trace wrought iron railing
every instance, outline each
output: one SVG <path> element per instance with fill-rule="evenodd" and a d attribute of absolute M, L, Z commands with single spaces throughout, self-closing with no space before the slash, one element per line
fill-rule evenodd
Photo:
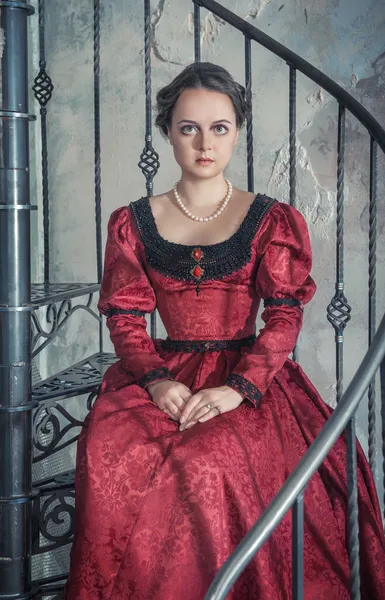
<path fill-rule="evenodd" d="M 1 170 L 3 196 L 0 200 L 0 257 L 2 270 L 0 278 L 0 329 L 2 337 L 0 348 L 0 429 L 8 434 L 0 437 L 0 457 L 7 467 L 0 480 L 0 556 L 8 559 L 0 561 L 0 598 L 26 600 L 58 594 L 63 586 L 65 572 L 31 583 L 31 553 L 40 556 L 71 544 L 73 532 L 74 472 L 59 473 L 31 483 L 31 465 L 55 458 L 56 454 L 77 440 L 81 424 L 62 404 L 71 398 L 84 399 L 84 413 L 89 411 L 105 370 L 116 357 L 103 352 L 102 321 L 92 307 L 93 294 L 98 291 L 102 273 L 101 182 L 100 37 L 101 1 L 93 0 L 94 192 L 95 209 L 96 283 L 52 283 L 50 275 L 51 254 L 48 119 L 48 106 L 55 88 L 49 76 L 45 50 L 46 0 L 35 0 L 39 21 L 39 71 L 32 87 L 40 106 L 44 269 L 43 282 L 30 285 L 30 258 L 28 244 L 17 246 L 17 238 L 29 239 L 29 213 L 34 207 L 29 202 L 28 123 L 27 84 L 27 17 L 34 9 L 23 0 L 0 0 L 0 18 L 8 43 L 2 59 Z M 207 9 L 244 35 L 245 88 L 248 99 L 252 100 L 252 42 L 261 45 L 288 64 L 289 202 L 295 206 L 297 194 L 297 72 L 301 72 L 338 100 L 338 139 L 336 201 L 336 290 L 326 312 L 336 336 L 336 371 L 338 407 L 317 440 L 277 497 L 218 576 L 209 592 L 209 598 L 220 598 L 276 525 L 277 519 L 293 506 L 294 516 L 294 599 L 302 598 L 301 580 L 303 576 L 302 548 L 303 490 L 312 473 L 317 469 L 338 433 L 347 423 L 349 500 L 349 552 L 352 570 L 352 598 L 359 598 L 359 579 L 354 416 L 356 406 L 369 383 L 369 410 L 368 429 L 370 466 L 375 470 L 376 401 L 374 375 L 384 345 L 383 338 L 374 340 L 376 328 L 377 151 L 385 152 L 385 133 L 370 113 L 342 88 L 303 59 L 216 2 L 209 0 L 193 0 L 195 61 L 201 60 L 201 8 Z M 343 396 L 343 364 L 344 330 L 350 319 L 351 309 L 344 293 L 344 205 L 345 122 L 347 110 L 356 117 L 368 131 L 370 138 L 369 242 L 368 270 L 369 276 L 369 353 L 347 392 Z M 99 326 L 99 352 L 29 388 L 31 360 L 54 339 L 77 310 L 87 311 Z M 145 141 L 139 164 L 145 178 L 147 193 L 152 194 L 154 180 L 159 168 L 159 156 L 153 146 L 152 123 L 151 49 L 154 40 L 150 0 L 144 0 Z M 246 126 L 248 191 L 254 191 L 254 160 L 253 115 L 251 111 Z M 383 433 L 385 429 L 385 365 L 383 361 L 381 385 Z M 156 337 L 156 315 L 151 315 L 151 336 Z M 51 522 L 62 523 L 63 527 L 55 533 L 48 527 Z M 385 483 L 385 438 L 383 434 L 383 471 Z M 45 322 L 40 311 L 46 306 Z"/>

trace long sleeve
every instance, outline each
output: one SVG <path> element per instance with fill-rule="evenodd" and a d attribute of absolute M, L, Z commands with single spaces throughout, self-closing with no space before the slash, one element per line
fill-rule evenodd
<path fill-rule="evenodd" d="M 245 352 L 225 383 L 236 390 L 256 405 L 269 386 L 274 376 L 283 366 L 295 346 L 303 321 L 303 305 L 310 301 L 315 292 L 316 286 L 310 275 L 312 261 L 310 241 L 306 222 L 300 213 L 290 205 L 280 203 L 275 206 L 268 215 L 257 242 L 257 253 L 260 258 L 255 281 L 256 292 L 264 302 L 264 310 L 261 316 L 265 324 L 252 347 Z"/>
<path fill-rule="evenodd" d="M 98 306 L 99 311 L 107 317 L 107 324 L 116 354 L 121 360 L 124 369 L 132 374 L 139 385 L 144 388 L 155 381 L 167 379 L 173 379 L 165 363 L 157 353 L 153 342 L 147 331 L 146 313 L 154 312 L 156 305 L 156 300 L 154 291 L 149 281 L 139 257 L 138 243 L 134 235 L 131 210 L 127 207 L 116 210 L 111 216 L 108 225 L 108 235 L 105 253 L 104 271 Z"/>

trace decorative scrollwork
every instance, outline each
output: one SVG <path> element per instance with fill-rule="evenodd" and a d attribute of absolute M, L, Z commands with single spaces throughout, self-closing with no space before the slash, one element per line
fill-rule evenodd
<path fill-rule="evenodd" d="M 40 69 L 38 74 L 34 80 L 34 84 L 32 88 L 34 92 L 35 96 L 39 103 L 42 108 L 45 108 L 52 96 L 52 93 L 54 89 L 54 86 L 50 77 L 45 70 L 46 64 L 43 60 L 40 63 Z"/>
<path fill-rule="evenodd" d="M 98 390 L 95 390 L 90 393 L 87 399 L 87 410 L 90 412 L 92 409 L 95 401 L 98 395 Z"/>
<path fill-rule="evenodd" d="M 77 440 L 79 435 L 79 432 L 62 443 L 60 443 L 67 433 L 73 429 L 81 428 L 83 423 L 74 417 L 57 402 L 50 404 L 46 403 L 39 407 L 34 414 L 33 421 L 33 442 L 34 448 L 40 453 L 34 456 L 33 462 L 36 463 L 48 458 L 49 456 L 62 450 Z M 59 419 L 59 415 L 67 421 L 66 425 L 62 423 L 63 419 Z"/>
<path fill-rule="evenodd" d="M 76 471 L 72 470 L 60 474 L 55 476 L 54 480 L 55 484 L 57 487 L 57 489 L 70 489 L 74 488 L 75 472 Z M 44 492 L 44 487 L 43 490 Z"/>
<path fill-rule="evenodd" d="M 78 310 L 84 310 L 100 322 L 100 316 L 91 307 L 93 299 L 92 292 L 88 297 L 86 304 L 77 304 L 72 307 L 72 300 L 70 297 L 63 299 L 59 307 L 55 303 L 51 303 L 47 306 L 45 318 L 48 327 L 44 330 L 35 311 L 31 314 L 34 331 L 32 333 L 32 349 L 33 347 L 32 359 L 47 346 L 58 333 L 72 315 Z"/>
<path fill-rule="evenodd" d="M 140 161 L 138 165 L 144 175 L 147 179 L 152 179 L 156 175 L 158 171 L 160 166 L 159 155 L 154 149 L 151 143 L 147 143 L 140 157 Z"/>
<path fill-rule="evenodd" d="M 33 546 L 33 554 L 39 554 L 54 550 L 67 544 L 71 543 L 74 529 L 75 501 L 75 494 L 74 489 L 58 489 L 48 495 L 40 507 L 42 497 L 36 501 L 34 512 L 34 518 L 37 525 L 37 530 L 39 535 L 35 536 Z M 41 543 L 43 537 L 48 543 Z"/>
<path fill-rule="evenodd" d="M 338 290 L 327 308 L 327 316 L 328 320 L 331 324 L 335 330 L 337 336 L 342 336 L 345 328 L 347 324 L 351 318 L 351 307 L 348 303 L 346 298 L 342 291 Z"/>

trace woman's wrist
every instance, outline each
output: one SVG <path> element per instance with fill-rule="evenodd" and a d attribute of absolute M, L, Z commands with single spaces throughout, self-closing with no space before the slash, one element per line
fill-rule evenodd
<path fill-rule="evenodd" d="M 146 387 L 147 392 L 152 396 L 155 391 L 157 387 L 166 382 L 171 382 L 174 380 L 168 379 L 163 379 L 154 382 L 150 384 Z"/>

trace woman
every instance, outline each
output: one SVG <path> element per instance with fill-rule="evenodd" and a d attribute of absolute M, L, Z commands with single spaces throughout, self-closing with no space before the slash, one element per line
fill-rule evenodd
<path fill-rule="evenodd" d="M 302 324 L 302 309 L 316 291 L 311 276 L 311 250 L 305 221 L 295 209 L 265 196 L 234 189 L 222 174 L 230 159 L 247 111 L 244 90 L 224 69 L 209 63 L 189 66 L 159 93 L 157 124 L 169 139 L 182 172 L 180 181 L 167 194 L 141 199 L 114 212 L 110 220 L 99 309 L 105 315 L 119 361 L 106 372 L 98 397 L 79 439 L 76 491 L 76 529 L 69 580 L 66 589 L 66 600 L 202 600 L 216 573 L 278 491 L 332 413 L 298 366 L 289 359 Z M 309 484 L 305 496 L 305 600 L 349 600 L 349 575 L 346 535 L 346 448 L 340 439 Z M 285 600 L 291 598 L 291 515 L 286 517 L 243 574 L 228 597 L 234 600 Z M 358 464 L 362 579 L 362 597 L 373 600 L 385 597 L 385 542 L 374 484 L 364 455 L 359 449 Z M 153 342 L 147 333 L 145 315 L 158 309 L 169 338 Z M 262 299 L 264 327 L 255 337 L 255 320 Z"/>

